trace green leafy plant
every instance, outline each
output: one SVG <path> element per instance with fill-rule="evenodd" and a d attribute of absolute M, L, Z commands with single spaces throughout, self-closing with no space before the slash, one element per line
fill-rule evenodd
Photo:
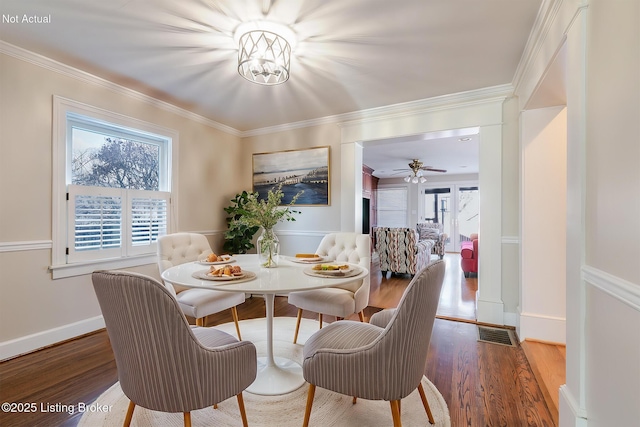
<path fill-rule="evenodd" d="M 298 214 L 301 212 L 290 208 L 304 192 L 302 190 L 294 196 L 289 204 L 280 207 L 281 201 L 284 195 L 281 189 L 282 183 L 268 191 L 267 199 L 260 199 L 258 193 L 248 193 L 242 208 L 242 212 L 236 222 L 251 227 L 257 226 L 262 227 L 266 230 L 270 230 L 279 222 L 283 220 L 290 221 L 295 221 L 294 214 Z"/>
<path fill-rule="evenodd" d="M 227 219 L 228 229 L 225 233 L 225 241 L 223 247 L 223 251 L 233 254 L 242 254 L 246 253 L 254 247 L 252 240 L 254 236 L 260 227 L 256 225 L 251 226 L 238 221 L 241 217 L 247 213 L 245 206 L 248 201 L 250 192 L 244 191 L 235 196 L 231 201 L 231 205 L 223 209 L 230 215 Z"/>

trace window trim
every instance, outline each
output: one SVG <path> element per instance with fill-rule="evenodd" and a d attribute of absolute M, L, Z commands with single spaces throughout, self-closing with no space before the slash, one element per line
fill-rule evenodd
<path fill-rule="evenodd" d="M 171 193 L 170 214 L 170 222 L 167 226 L 167 233 L 173 232 L 177 223 L 178 201 L 177 194 L 171 190 L 178 188 L 178 157 L 179 135 L 177 131 L 137 119 L 55 95 L 53 99 L 52 166 L 52 257 L 50 269 L 53 279 L 88 274 L 98 268 L 125 268 L 148 264 L 156 262 L 156 255 L 147 254 L 140 256 L 135 255 L 122 258 L 68 264 L 66 258 L 67 236 L 67 190 L 66 186 L 67 160 L 67 114 L 69 113 L 93 118 L 97 121 L 102 121 L 120 126 L 166 137 L 170 142 L 170 147 L 168 151 L 167 167 L 171 181 L 167 183 L 168 189 Z"/>

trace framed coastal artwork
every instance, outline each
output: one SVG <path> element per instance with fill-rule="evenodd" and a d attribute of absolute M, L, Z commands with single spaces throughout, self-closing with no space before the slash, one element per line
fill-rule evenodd
<path fill-rule="evenodd" d="M 321 206 L 330 206 L 330 146 L 321 147 L 306 149 L 253 154 L 253 191 L 258 192 L 260 199 L 266 199 L 269 190 L 281 184 L 284 195 L 281 204 L 288 204 L 297 193 L 303 190 L 303 194 L 296 200 L 296 205 Z"/>

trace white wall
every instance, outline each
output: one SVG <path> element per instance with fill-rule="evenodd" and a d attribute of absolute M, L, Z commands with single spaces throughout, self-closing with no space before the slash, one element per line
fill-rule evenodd
<path fill-rule="evenodd" d="M 587 37 L 586 110 L 585 133 L 586 137 L 585 252 L 584 283 L 586 288 L 585 305 L 585 401 L 589 427 L 637 425 L 640 418 L 640 310 L 640 270 L 638 263 L 640 242 L 640 0 L 591 0 L 587 13 Z"/>
<path fill-rule="evenodd" d="M 640 143 L 640 77 L 640 3 L 636 0 L 566 0 L 562 2 L 550 2 L 541 31 L 534 36 L 538 44 L 524 61 L 527 65 L 515 87 L 521 108 L 526 109 L 534 94 L 540 88 L 558 53 L 566 56 L 562 66 L 566 83 L 567 124 L 566 317 L 567 350 L 566 383 L 560 389 L 560 427 L 625 426 L 637 425 L 640 414 L 640 334 L 636 333 L 640 320 L 640 269 L 636 266 L 640 249 Z"/>
<path fill-rule="evenodd" d="M 566 241 L 566 161 L 567 134 L 565 106 L 524 111 L 521 116 L 521 208 L 522 212 L 521 237 L 521 266 L 520 318 L 518 335 L 521 340 L 532 339 L 560 343 L 565 343 Z"/>

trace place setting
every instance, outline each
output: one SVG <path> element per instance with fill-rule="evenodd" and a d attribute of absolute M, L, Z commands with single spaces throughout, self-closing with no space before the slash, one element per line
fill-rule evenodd
<path fill-rule="evenodd" d="M 198 264 L 207 265 L 222 265 L 226 264 L 235 263 L 236 259 L 230 255 L 219 255 L 212 253 L 197 260 Z"/>
<path fill-rule="evenodd" d="M 294 263 L 305 264 L 316 264 L 329 261 L 326 257 L 313 253 L 299 253 L 294 256 L 287 257 L 285 258 Z"/>
<path fill-rule="evenodd" d="M 305 268 L 303 271 L 306 275 L 325 278 L 342 278 L 356 276 L 361 273 L 362 269 L 358 266 L 346 263 L 318 263 L 310 267 Z"/>
<path fill-rule="evenodd" d="M 234 283 L 245 282 L 256 278 L 256 273 L 247 270 L 243 270 L 239 265 L 222 264 L 224 265 L 211 265 L 209 269 L 203 270 L 199 270 L 193 273 L 192 276 L 197 279 L 206 280 L 216 282 Z"/>

